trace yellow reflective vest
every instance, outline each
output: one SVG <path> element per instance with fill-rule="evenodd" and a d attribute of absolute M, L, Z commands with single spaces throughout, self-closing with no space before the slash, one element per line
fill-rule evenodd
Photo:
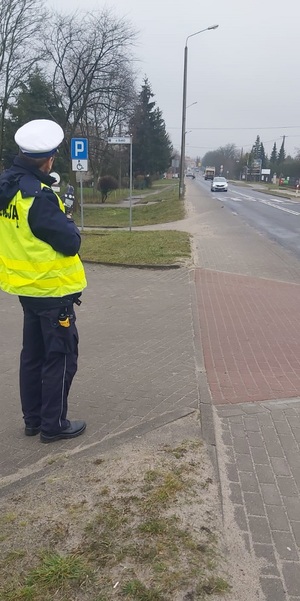
<path fill-rule="evenodd" d="M 28 219 L 28 214 L 35 197 L 23 199 L 22 195 L 19 190 L 6 209 L 0 211 L 0 288 L 8 293 L 21 296 L 36 297 L 61 297 L 81 292 L 87 285 L 83 266 L 78 255 L 72 256 L 66 256 L 56 251 L 47 243 L 34 236 L 29 226 Z M 64 207 L 60 198 L 56 195 L 58 199 L 60 209 L 64 212 Z M 44 183 L 41 187 L 47 187 Z"/>

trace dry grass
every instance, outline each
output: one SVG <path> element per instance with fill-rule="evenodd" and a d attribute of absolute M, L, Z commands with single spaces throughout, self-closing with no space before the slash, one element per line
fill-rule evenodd
<path fill-rule="evenodd" d="M 199 440 L 185 440 L 174 446 L 162 445 L 155 452 L 131 454 L 124 450 L 116 457 L 103 456 L 77 460 L 73 477 L 70 460 L 66 457 L 56 473 L 2 503 L 0 517 L 1 530 L 0 595 L 1 601 L 138 601 L 157 601 L 198 600 L 221 595 L 229 591 L 230 587 L 220 566 L 220 552 L 217 531 L 207 505 L 212 478 L 208 479 L 205 452 Z M 51 469 L 58 469 L 54 464 Z"/>

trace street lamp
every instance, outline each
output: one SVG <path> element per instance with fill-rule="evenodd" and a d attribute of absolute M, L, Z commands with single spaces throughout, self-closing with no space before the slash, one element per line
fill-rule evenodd
<path fill-rule="evenodd" d="M 220 25 L 213 25 L 187 36 L 184 51 L 184 62 L 183 85 L 183 94 L 182 117 L 182 124 L 181 147 L 180 170 L 179 193 L 179 198 L 183 198 L 184 188 L 184 174 L 185 152 L 185 144 L 186 122 L 186 111 L 187 79 L 187 70 L 188 48 L 187 43 L 189 38 L 197 35 L 205 31 L 216 29 Z"/>

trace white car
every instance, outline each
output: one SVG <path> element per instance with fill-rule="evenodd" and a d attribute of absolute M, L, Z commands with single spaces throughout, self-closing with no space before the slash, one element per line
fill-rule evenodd
<path fill-rule="evenodd" d="M 227 192 L 228 190 L 228 183 L 225 177 L 216 177 L 212 180 L 211 187 L 211 191 L 223 191 Z"/>

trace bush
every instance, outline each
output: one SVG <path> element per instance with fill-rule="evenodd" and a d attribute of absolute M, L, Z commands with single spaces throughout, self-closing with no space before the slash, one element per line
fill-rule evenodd
<path fill-rule="evenodd" d="M 101 200 L 103 204 L 106 200 L 110 192 L 117 189 L 118 187 L 118 183 L 116 179 L 112 176 L 108 175 L 101 177 L 98 182 L 97 188 L 101 193 Z"/>

